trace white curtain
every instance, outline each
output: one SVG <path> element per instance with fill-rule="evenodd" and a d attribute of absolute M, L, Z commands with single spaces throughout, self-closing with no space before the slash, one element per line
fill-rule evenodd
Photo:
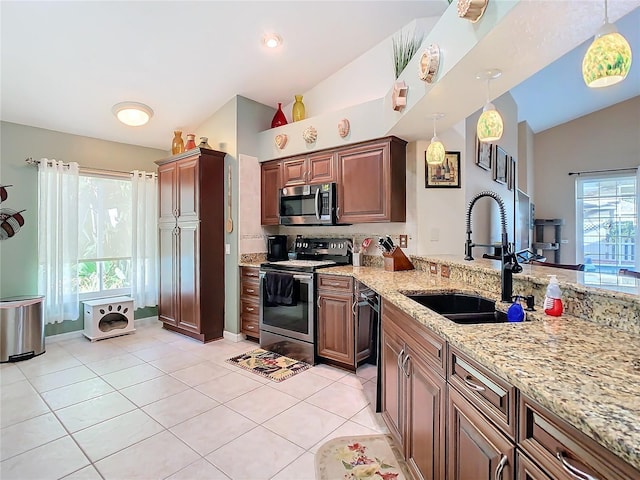
<path fill-rule="evenodd" d="M 66 320 L 76 320 L 79 316 L 79 307 L 77 273 L 78 255 L 78 206 L 79 168 L 77 163 L 71 163 L 66 166 L 55 160 L 41 159 L 38 166 L 38 262 L 39 266 L 38 285 L 39 293 L 45 296 L 45 323 L 57 323 Z"/>
<path fill-rule="evenodd" d="M 132 251 L 132 296 L 134 300 L 134 308 L 141 308 L 147 306 L 156 306 L 158 299 L 158 289 L 157 220 L 157 178 L 155 174 L 134 170 L 132 180 L 132 222 L 133 226 Z"/>

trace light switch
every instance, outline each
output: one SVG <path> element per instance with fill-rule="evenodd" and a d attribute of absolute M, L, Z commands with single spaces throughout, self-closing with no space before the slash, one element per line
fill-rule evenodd
<path fill-rule="evenodd" d="M 231 251 L 230 246 L 230 244 L 225 244 L 225 254 L 230 255 Z"/>
<path fill-rule="evenodd" d="M 399 237 L 399 246 L 402 248 L 407 248 L 408 244 L 407 235 L 405 235 L 401 234 Z"/>

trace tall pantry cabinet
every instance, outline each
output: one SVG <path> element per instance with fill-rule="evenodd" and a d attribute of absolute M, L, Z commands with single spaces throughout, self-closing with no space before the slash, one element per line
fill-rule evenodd
<path fill-rule="evenodd" d="M 165 328 L 191 337 L 206 342 L 222 337 L 224 325 L 224 278 L 221 274 L 224 270 L 224 161 L 225 153 L 202 148 L 195 148 L 183 153 L 155 162 L 158 166 L 159 212 L 159 254 L 160 258 L 159 317 Z"/>

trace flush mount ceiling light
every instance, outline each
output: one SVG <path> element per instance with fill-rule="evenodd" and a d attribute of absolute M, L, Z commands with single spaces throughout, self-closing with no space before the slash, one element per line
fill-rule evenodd
<path fill-rule="evenodd" d="M 589 87 L 596 88 L 611 86 L 624 80 L 629 72 L 632 60 L 632 54 L 630 46 L 626 39 L 618 32 L 615 26 L 608 21 L 607 0 L 605 0 L 605 8 L 604 23 L 596 34 L 594 40 L 585 54 L 582 65 L 582 73 L 585 84 Z"/>
<path fill-rule="evenodd" d="M 141 126 L 146 124 L 153 115 L 153 111 L 151 108 L 144 104 L 136 102 L 122 102 L 113 106 L 112 110 L 117 119 L 126 125 L 131 126 Z"/>
<path fill-rule="evenodd" d="M 436 132 L 436 121 L 439 119 L 444 117 L 444 114 L 440 113 L 432 113 L 433 123 L 433 136 L 430 144 L 427 149 L 426 156 L 427 163 L 432 165 L 443 164 L 445 157 L 445 149 L 443 144 L 438 138 Z"/>
<path fill-rule="evenodd" d="M 282 39 L 278 34 L 272 33 L 270 34 L 265 34 L 263 37 L 262 41 L 263 45 L 264 45 L 269 48 L 272 49 L 279 47 L 282 43 Z"/>
<path fill-rule="evenodd" d="M 497 78 L 502 74 L 501 70 L 497 69 L 490 69 L 477 74 L 475 78 L 482 80 L 486 80 L 487 84 L 486 102 L 481 115 L 477 123 L 477 136 L 480 142 L 488 143 L 496 141 L 500 139 L 503 133 L 503 119 L 490 101 L 489 90 L 489 84 L 490 80 Z"/>

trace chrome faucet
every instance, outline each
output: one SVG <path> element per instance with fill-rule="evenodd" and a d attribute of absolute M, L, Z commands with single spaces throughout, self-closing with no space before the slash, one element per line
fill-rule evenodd
<path fill-rule="evenodd" d="M 472 253 L 473 246 L 492 246 L 488 245 L 474 244 L 471 239 L 471 212 L 477 200 L 483 197 L 489 197 L 494 199 L 498 204 L 500 212 L 501 227 L 502 231 L 501 236 L 501 300 L 504 302 L 512 302 L 513 282 L 512 277 L 513 273 L 521 273 L 522 267 L 518 264 L 516 256 L 508 241 L 506 216 L 506 212 L 504 202 L 498 194 L 492 191 L 484 191 L 475 195 L 469 203 L 466 214 L 466 230 L 467 238 L 465 246 L 465 260 L 469 261 L 473 260 Z"/>

